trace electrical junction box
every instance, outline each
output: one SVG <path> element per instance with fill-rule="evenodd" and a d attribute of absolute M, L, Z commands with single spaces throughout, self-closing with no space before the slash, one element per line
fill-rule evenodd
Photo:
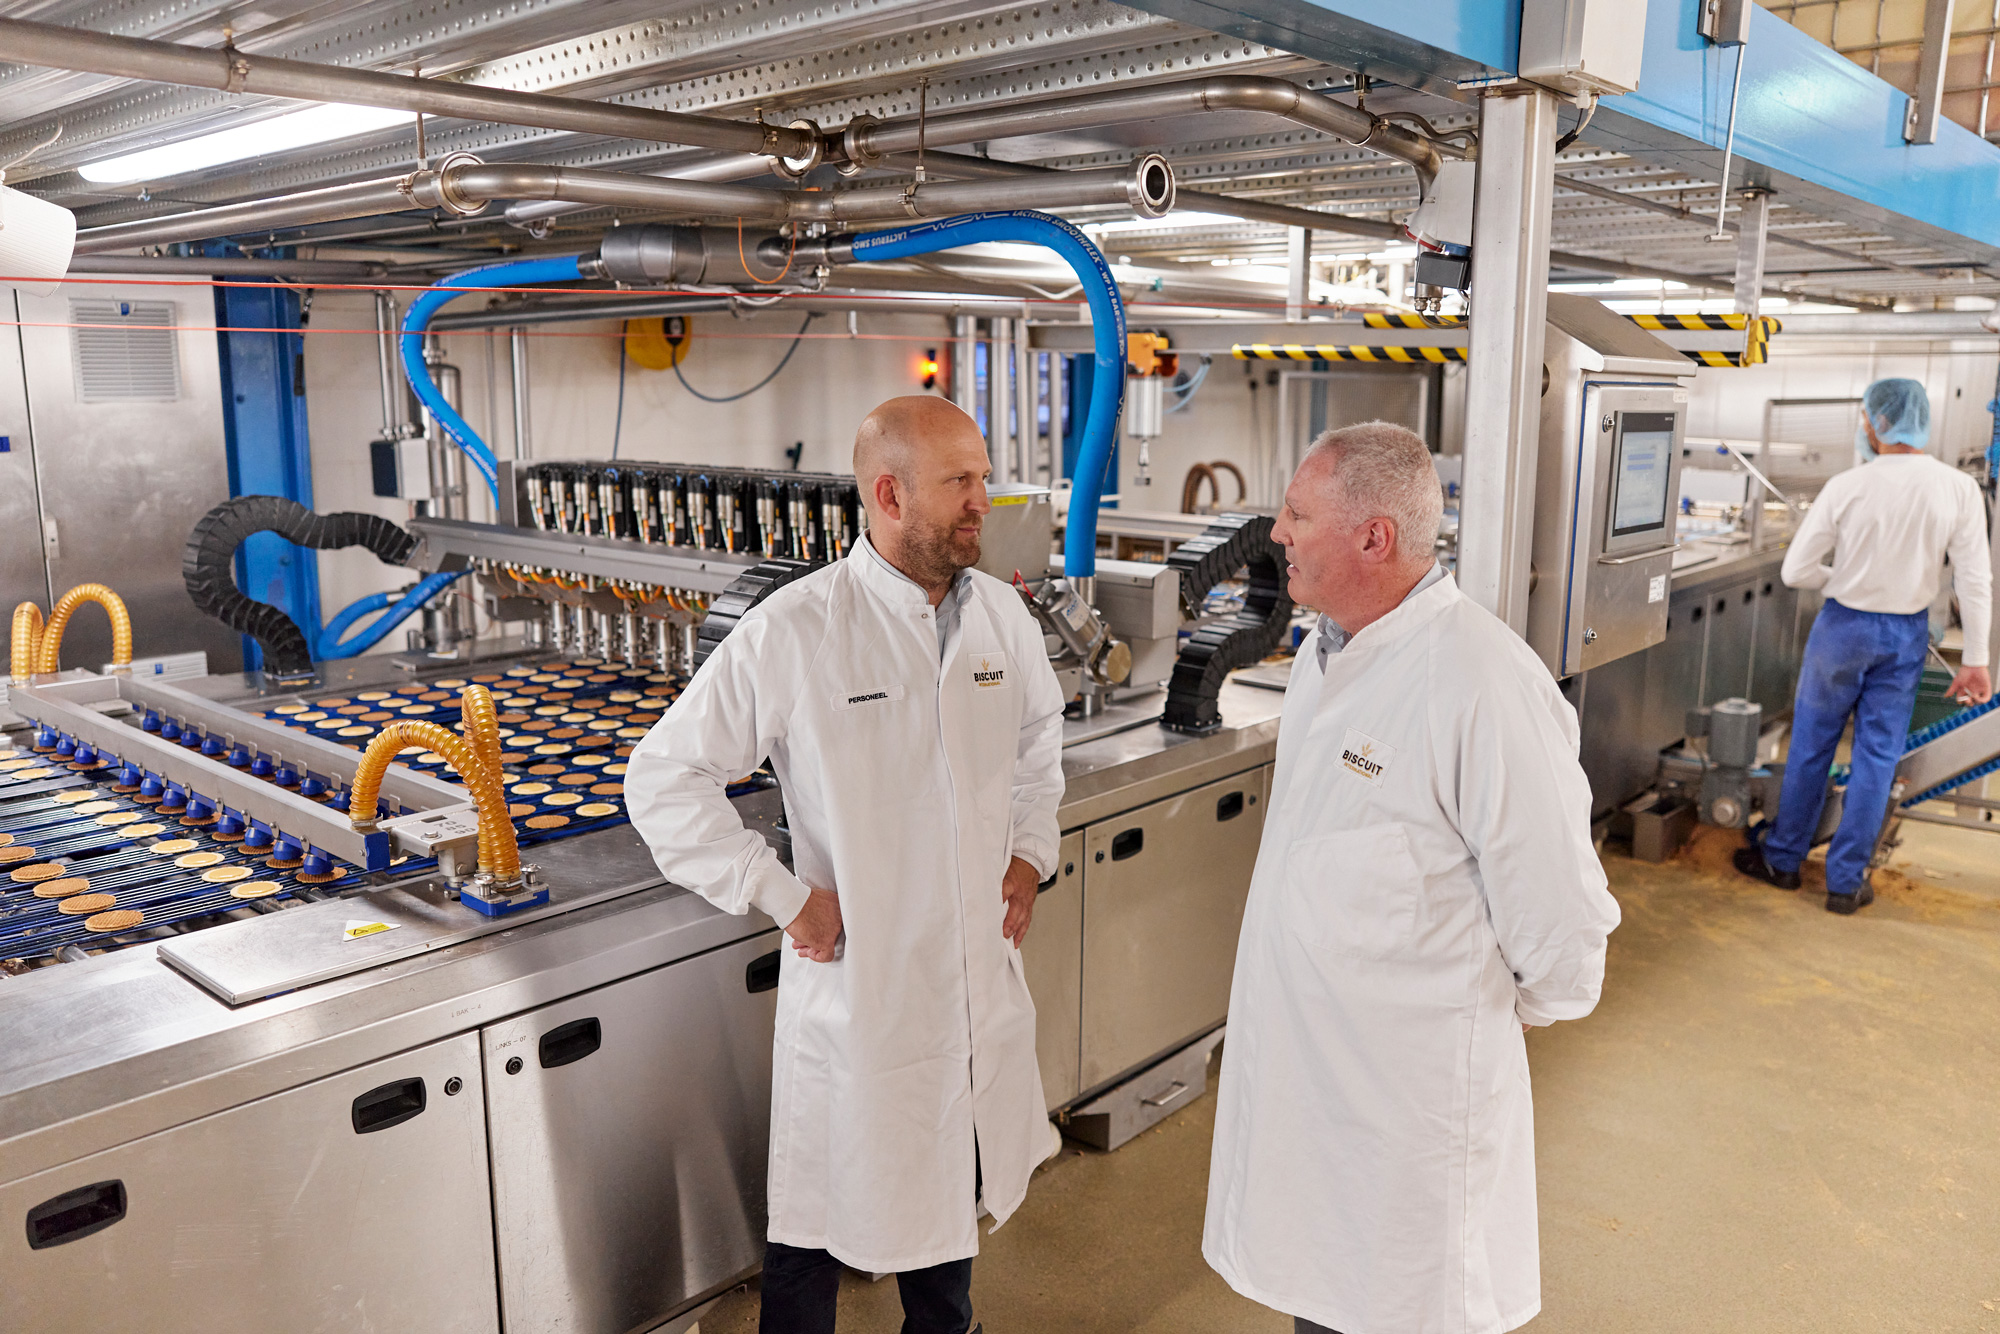
<path fill-rule="evenodd" d="M 429 448 L 426 438 L 418 436 L 375 440 L 370 443 L 370 459 L 373 494 L 378 497 L 411 500 L 429 500 L 434 498 L 431 484 Z"/>
<path fill-rule="evenodd" d="M 1011 584 L 1016 573 L 1032 585 L 1048 577 L 1053 541 L 1054 512 L 1049 489 L 1037 485 L 1000 483 L 988 486 L 988 498 L 992 507 L 982 523 L 981 559 L 975 568 Z"/>
<path fill-rule="evenodd" d="M 1526 0 L 1522 6 L 1519 75 L 1522 79 L 1575 93 L 1619 94 L 1633 91 L 1639 85 L 1646 24 L 1646 0 Z"/>

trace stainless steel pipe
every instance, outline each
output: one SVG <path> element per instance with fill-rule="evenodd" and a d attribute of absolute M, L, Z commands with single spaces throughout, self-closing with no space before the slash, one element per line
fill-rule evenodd
<path fill-rule="evenodd" d="M 387 108 L 462 119 L 694 146 L 816 161 L 822 140 L 815 130 L 721 119 L 571 98 L 252 55 L 231 48 L 207 49 L 88 31 L 18 19 L 0 19 L 0 50 L 10 62 L 238 93 Z"/>
<path fill-rule="evenodd" d="M 209 238 L 247 230 L 264 231 L 418 208 L 443 208 L 462 215 L 477 213 L 492 199 L 549 200 L 655 209 L 692 216 L 782 221 L 862 222 L 934 217 L 990 209 L 1123 205 L 1146 217 L 1161 217 L 1174 205 L 1174 177 L 1164 158 L 1151 153 L 1126 167 L 1062 173 L 1046 177 L 949 182 L 843 191 L 772 190 L 746 186 L 533 164 L 487 164 L 462 154 L 438 167 L 397 177 L 84 230 L 78 234 L 76 252 L 81 254 Z"/>
<path fill-rule="evenodd" d="M 1438 167 L 1440 155 L 1430 143 L 1366 112 L 1273 76 L 1219 75 L 1149 87 L 1082 93 L 1055 99 L 990 108 L 927 114 L 920 129 L 925 148 L 1058 132 L 1214 111 L 1256 111 L 1271 114 L 1410 163 L 1417 171 L 1426 193 Z M 841 133 L 841 145 L 849 160 L 865 166 L 877 165 L 886 155 L 913 152 L 919 145 L 920 125 L 915 116 L 887 122 L 858 117 Z"/>

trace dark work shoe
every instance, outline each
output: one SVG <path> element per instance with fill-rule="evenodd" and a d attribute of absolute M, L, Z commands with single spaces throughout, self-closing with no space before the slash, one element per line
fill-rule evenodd
<path fill-rule="evenodd" d="M 1846 915 L 1852 915 L 1875 900 L 1875 895 L 1871 884 L 1865 881 L 1859 890 L 1853 893 L 1841 893 L 1831 892 L 1827 893 L 1826 909 L 1831 912 Z"/>
<path fill-rule="evenodd" d="M 1742 874 L 1784 890 L 1796 890 L 1801 885 L 1801 876 L 1797 870 L 1783 871 L 1773 867 L 1766 861 L 1761 847 L 1751 846 L 1737 850 L 1732 857 L 1734 867 Z"/>

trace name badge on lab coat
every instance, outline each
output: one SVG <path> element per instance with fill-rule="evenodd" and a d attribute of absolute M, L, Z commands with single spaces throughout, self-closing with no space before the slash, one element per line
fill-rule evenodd
<path fill-rule="evenodd" d="M 1372 785 L 1379 786 L 1387 767 L 1394 757 L 1394 749 L 1353 728 L 1348 728 L 1344 739 L 1341 754 L 1341 762 L 1348 771 L 1364 779 Z"/>
<path fill-rule="evenodd" d="M 1003 652 L 971 654 L 972 677 L 974 688 L 983 690 L 1009 687 L 1006 656 Z"/>
<path fill-rule="evenodd" d="M 905 697 L 906 691 L 904 685 L 899 685 L 865 688 L 835 694 L 833 701 L 835 708 L 843 711 L 868 705 L 901 700 Z"/>

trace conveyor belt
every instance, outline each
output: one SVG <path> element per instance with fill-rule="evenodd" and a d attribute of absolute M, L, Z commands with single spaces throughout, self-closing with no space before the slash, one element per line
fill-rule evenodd
<path fill-rule="evenodd" d="M 83 765 L 53 753 L 0 753 L 0 963 L 15 970 L 74 944 L 93 951 L 152 937 L 162 928 L 196 929 L 230 914 L 319 899 L 429 871 L 430 859 L 399 858 L 388 872 L 369 875 L 314 850 L 273 844 L 254 824 L 222 834 L 221 811 L 189 815 L 177 791 L 153 792 L 116 782 L 118 765 L 99 755 Z M 489 686 L 499 711 L 506 785 L 519 841 L 524 847 L 624 823 L 623 758 L 679 692 L 679 682 L 670 676 L 582 659 L 517 666 L 491 673 L 284 700 L 262 710 L 271 720 L 360 751 L 386 721 L 415 717 L 455 728 L 459 721 L 458 690 L 470 680 Z M 181 732 L 179 721 L 154 714 L 142 719 L 145 730 L 198 747 L 205 738 Z M 399 762 L 457 784 L 441 756 L 427 752 L 404 755 Z M 305 776 L 275 770 L 262 776 L 300 789 Z M 335 801 L 340 794 L 321 791 L 315 800 Z M 137 921 L 103 914 L 140 912 Z"/>

